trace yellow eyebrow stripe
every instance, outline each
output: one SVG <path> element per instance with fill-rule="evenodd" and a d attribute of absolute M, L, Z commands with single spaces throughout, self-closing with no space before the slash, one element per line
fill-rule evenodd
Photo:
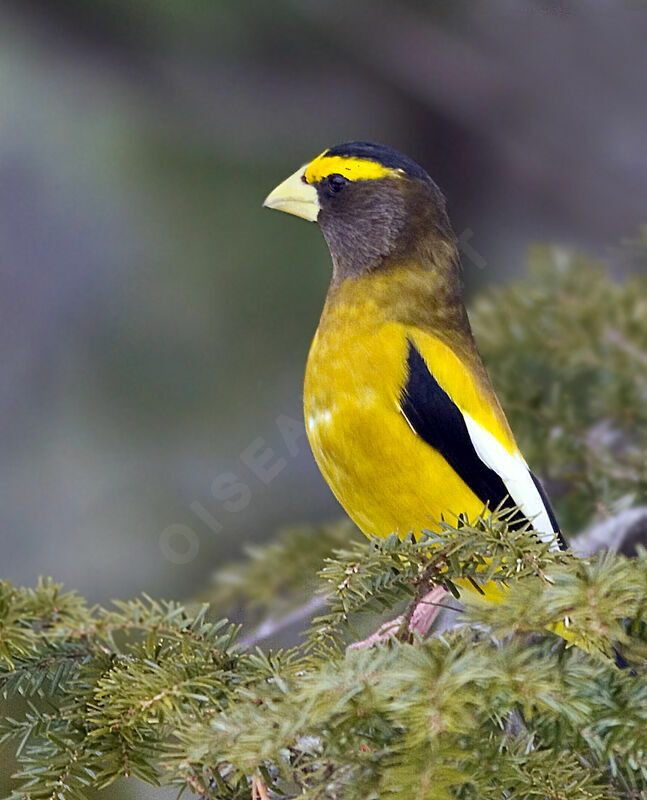
<path fill-rule="evenodd" d="M 386 167 L 378 162 L 364 159 L 356 159 L 351 157 L 335 156 L 328 156 L 325 151 L 308 165 L 305 172 L 306 183 L 312 184 L 320 181 L 331 174 L 340 174 L 350 180 L 357 180 L 378 179 L 390 175 L 402 175 L 402 170 Z"/>

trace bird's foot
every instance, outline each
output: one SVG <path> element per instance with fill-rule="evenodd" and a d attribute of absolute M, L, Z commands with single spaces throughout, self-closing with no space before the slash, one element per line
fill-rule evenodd
<path fill-rule="evenodd" d="M 350 644 L 347 650 L 357 650 L 369 648 L 379 643 L 383 643 L 393 638 L 403 641 L 408 641 L 413 634 L 423 637 L 427 635 L 439 612 L 445 607 L 443 601 L 449 593 L 443 586 L 436 586 L 419 600 L 414 601 L 406 613 L 395 618 L 383 624 L 379 629 L 364 640 Z"/>
<path fill-rule="evenodd" d="M 376 631 L 365 639 L 357 642 L 352 643 L 348 646 L 347 650 L 357 650 L 366 649 L 380 643 L 383 643 L 393 638 L 400 638 L 399 634 L 406 622 L 405 615 L 401 615 L 391 620 L 387 621 Z"/>
<path fill-rule="evenodd" d="M 411 632 L 423 637 L 427 635 L 433 623 L 440 612 L 447 607 L 445 602 L 448 598 L 450 594 L 443 586 L 435 586 L 432 590 L 425 595 L 414 605 L 411 614 L 409 624 L 409 628 Z"/>

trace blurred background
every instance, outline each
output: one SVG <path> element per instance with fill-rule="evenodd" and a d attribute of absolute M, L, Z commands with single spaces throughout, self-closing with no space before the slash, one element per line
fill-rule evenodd
<path fill-rule="evenodd" d="M 378 140 L 401 149 L 424 165 L 444 190 L 462 246 L 467 292 L 523 274 L 525 249 L 531 240 L 560 241 L 604 254 L 647 219 L 647 18 L 637 3 L 587 2 L 385 2 L 318 0 L 251 2 L 144 0 L 4 0 L 0 8 L 0 425 L 0 527 L 3 577 L 31 585 L 41 573 L 51 575 L 97 602 L 145 591 L 157 596 L 184 598 L 205 585 L 212 570 L 286 523 L 329 519 L 341 513 L 314 466 L 301 426 L 301 387 L 304 364 L 329 279 L 329 255 L 316 227 L 260 208 L 273 185 L 326 147 L 350 139 Z"/>
<path fill-rule="evenodd" d="M 467 292 L 523 274 L 526 245 L 536 239 L 574 244 L 604 254 L 647 219 L 647 16 L 631 3 L 460 2 L 313 2 L 192 2 L 112 0 L 4 0 L 0 10 L 0 318 L 2 446 L 0 452 L 0 522 L 3 577 L 31 585 L 40 573 L 54 576 L 97 602 L 142 591 L 167 597 L 185 597 L 206 584 L 213 568 L 238 554 L 245 543 L 271 536 L 281 524 L 332 518 L 341 512 L 315 468 L 301 426 L 301 384 L 305 360 L 329 278 L 329 257 L 317 227 L 260 208 L 266 192 L 303 162 L 335 143 L 356 138 L 385 142 L 411 155 L 426 167 L 443 189 L 462 245 Z"/>

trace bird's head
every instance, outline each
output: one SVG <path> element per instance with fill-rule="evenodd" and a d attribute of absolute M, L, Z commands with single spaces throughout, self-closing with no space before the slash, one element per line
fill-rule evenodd
<path fill-rule="evenodd" d="M 350 142 L 330 148 L 299 169 L 274 189 L 263 202 L 265 206 L 290 213 L 319 224 L 330 250 L 333 262 L 333 283 L 340 283 L 349 278 L 391 263 L 412 259 L 419 263 L 435 262 L 434 252 L 444 260 L 449 252 L 454 252 L 454 237 L 446 214 L 444 197 L 437 186 L 425 171 L 410 158 L 387 146 L 366 142 Z"/>

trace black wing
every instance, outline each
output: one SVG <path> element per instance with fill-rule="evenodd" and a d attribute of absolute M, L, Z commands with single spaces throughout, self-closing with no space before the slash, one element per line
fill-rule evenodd
<path fill-rule="evenodd" d="M 402 412 L 417 435 L 441 454 L 454 470 L 481 501 L 492 509 L 500 507 L 509 508 L 516 506 L 499 474 L 483 462 L 476 451 L 463 416 L 460 410 L 430 372 L 422 356 L 410 338 L 407 361 L 408 375 L 400 400 Z M 560 547 L 565 546 L 560 534 L 556 519 L 541 485 L 533 476 L 536 485 L 555 531 L 559 535 Z M 519 512 L 511 522 L 516 527 L 526 523 L 525 517 Z"/>

